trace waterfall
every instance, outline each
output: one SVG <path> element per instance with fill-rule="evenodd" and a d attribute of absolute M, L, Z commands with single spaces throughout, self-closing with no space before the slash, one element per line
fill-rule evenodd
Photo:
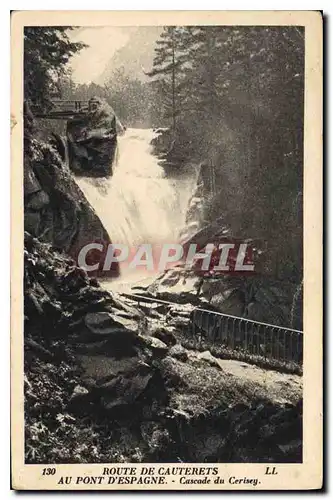
<path fill-rule="evenodd" d="M 157 157 L 152 154 L 150 143 L 155 134 L 152 129 L 127 129 L 124 135 L 118 138 L 118 150 L 111 178 L 76 178 L 77 182 L 90 203 L 94 208 L 108 232 L 113 243 L 124 244 L 134 247 L 143 243 L 159 244 L 164 242 L 171 243 L 176 243 L 185 224 L 188 203 L 196 182 L 196 172 L 172 179 L 166 175 L 159 163 Z"/>

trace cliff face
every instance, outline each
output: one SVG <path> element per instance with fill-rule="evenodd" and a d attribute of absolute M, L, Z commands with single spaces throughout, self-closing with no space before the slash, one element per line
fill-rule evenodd
<path fill-rule="evenodd" d="M 180 304 L 192 304 L 193 306 L 206 308 L 226 314 L 260 322 L 267 323 L 283 327 L 292 327 L 296 329 L 300 327 L 301 309 L 298 307 L 300 300 L 292 302 L 298 287 L 291 283 L 278 281 L 258 274 L 240 276 L 230 273 L 215 277 L 207 275 L 203 276 L 193 270 L 189 270 L 180 265 L 162 273 L 149 286 L 137 286 L 133 288 L 133 292 L 143 295 Z"/>
<path fill-rule="evenodd" d="M 196 243 L 203 249 L 207 243 L 230 238 L 244 242 L 249 240 L 257 252 L 254 262 L 256 276 L 243 281 L 248 289 L 252 287 L 254 294 L 249 300 L 250 312 L 249 318 L 303 330 L 302 307 L 302 215 L 301 162 L 296 153 L 281 154 L 283 147 L 277 134 L 274 140 L 267 133 L 270 129 L 266 117 L 254 120 L 251 110 L 241 116 L 237 113 L 228 112 L 228 119 L 220 122 L 215 128 L 205 130 L 204 126 L 199 126 L 200 148 L 197 141 L 187 141 L 187 136 L 180 128 L 174 135 L 170 129 L 160 129 L 153 142 L 155 154 L 163 158 L 167 171 L 179 170 L 184 172 L 193 162 L 198 172 L 197 185 L 189 202 L 186 219 L 186 225 L 181 235 L 183 241 Z M 214 288 L 218 307 L 224 302 L 224 292 L 233 289 L 243 295 L 243 286 L 239 287 L 239 279 L 217 280 L 212 287 L 208 283 L 206 288 Z M 233 315 L 244 315 L 247 304 L 236 305 Z M 224 304 L 220 311 L 227 312 L 230 304 Z M 195 132 L 189 127 L 186 132 Z M 259 145 L 257 137 L 262 137 Z"/>
<path fill-rule="evenodd" d="M 101 243 L 106 251 L 107 247 L 111 240 L 99 218 L 76 183 L 70 172 L 65 167 L 56 151 L 48 144 L 31 138 L 26 149 L 24 168 L 24 196 L 25 230 L 42 241 L 52 244 L 56 248 L 64 251 L 76 260 L 80 251 L 85 245 L 95 242 Z M 119 276 L 119 269 L 117 265 L 113 265 L 107 276 L 112 277 Z M 91 251 L 86 260 L 89 265 L 98 262 Z M 100 275 L 99 270 L 93 274 Z M 107 275 L 104 271 L 103 276 Z"/>
<path fill-rule="evenodd" d="M 146 321 L 145 314 L 120 297 L 111 295 L 100 287 L 95 279 L 90 278 L 69 259 L 25 233 L 25 389 L 26 463 L 139 462 L 169 461 L 208 462 L 298 462 L 302 460 L 302 392 L 301 377 L 257 368 L 237 361 L 219 360 L 210 354 L 187 350 L 179 344 L 177 327 L 168 332 L 161 321 L 154 329 Z"/>

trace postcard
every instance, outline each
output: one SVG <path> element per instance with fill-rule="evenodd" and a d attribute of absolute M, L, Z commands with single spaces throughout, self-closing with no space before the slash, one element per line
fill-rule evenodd
<path fill-rule="evenodd" d="M 16 11 L 12 13 L 11 180 L 11 395 L 12 489 L 20 490 L 132 490 L 136 491 L 319 490 L 323 482 L 322 215 L 322 96 L 323 15 L 316 11 L 117 11 Z"/>

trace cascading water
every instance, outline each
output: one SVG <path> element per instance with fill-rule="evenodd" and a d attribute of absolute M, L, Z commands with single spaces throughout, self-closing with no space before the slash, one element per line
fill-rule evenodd
<path fill-rule="evenodd" d="M 124 135 L 118 138 L 118 150 L 112 178 L 77 178 L 77 182 L 103 223 L 110 236 L 113 243 L 128 245 L 132 248 L 143 243 L 159 244 L 164 242 L 177 243 L 180 232 L 184 227 L 188 203 L 196 183 L 196 171 L 185 178 L 172 179 L 167 177 L 157 158 L 152 153 L 150 143 L 154 135 L 153 129 L 127 129 Z M 138 281 L 144 278 L 144 271 L 134 273 L 130 276 L 121 265 L 121 281 Z"/>

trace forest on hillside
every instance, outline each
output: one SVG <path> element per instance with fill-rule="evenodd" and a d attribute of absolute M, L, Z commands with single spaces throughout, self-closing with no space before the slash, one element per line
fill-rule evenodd
<path fill-rule="evenodd" d="M 288 279 L 295 283 L 302 282 L 302 204 L 303 146 L 304 31 L 300 26 L 167 26 L 156 41 L 154 62 L 145 82 L 128 76 L 125 68 L 120 68 L 110 75 L 104 85 L 90 84 L 76 85 L 71 78 L 69 61 L 71 56 L 83 48 L 83 44 L 71 42 L 68 28 L 25 28 L 25 98 L 40 107 L 48 108 L 54 95 L 66 99 L 88 99 L 95 95 L 105 98 L 112 105 L 124 125 L 135 127 L 167 127 L 165 146 L 161 156 L 173 171 L 179 172 L 190 164 L 199 165 L 209 173 L 210 183 L 204 193 L 206 198 L 204 219 L 209 222 L 221 216 L 236 237 L 250 237 L 261 241 L 267 256 L 265 272 L 279 279 Z"/>
<path fill-rule="evenodd" d="M 287 279 L 299 284 L 302 279 L 302 204 L 303 156 L 304 41 L 303 28 L 292 26 L 195 26 L 190 27 L 165 27 L 156 43 L 154 64 L 150 76 L 161 107 L 161 121 L 167 122 L 171 132 L 164 159 L 178 168 L 190 161 L 204 167 L 209 174 L 210 180 L 206 195 L 205 217 L 208 222 L 222 216 L 237 237 L 250 237 L 260 241 L 266 252 L 265 272 L 277 279 Z"/>
<path fill-rule="evenodd" d="M 180 466 L 193 463 L 302 463 L 302 333 L 289 330 L 288 326 L 302 330 L 302 214 L 304 34 L 300 27 L 165 26 L 156 42 L 154 63 L 142 81 L 128 74 L 125 67 L 108 74 L 104 85 L 74 83 L 70 64 L 72 56 L 84 49 L 83 43 L 73 43 L 69 27 L 26 27 L 24 33 L 24 324 L 25 464 L 156 463 L 170 462 Z M 103 281 L 78 266 L 78 251 L 97 241 L 105 248 L 117 242 L 113 226 L 103 225 L 107 217 L 122 229 L 136 229 L 145 239 L 150 219 L 163 228 L 162 211 L 171 220 L 178 207 L 188 218 L 184 225 L 190 229 L 191 202 L 200 201 L 202 230 L 213 227 L 219 238 L 227 226 L 230 238 L 259 240 L 258 246 L 264 248 L 265 265 L 258 273 L 202 277 L 180 265 L 156 276 L 148 287 L 142 280 L 123 294 L 105 286 L 118 284 L 116 278 L 128 279 L 118 267 Z M 59 120 L 46 119 L 55 99 L 86 99 L 96 95 L 105 98 L 127 127 L 159 127 L 159 131 L 126 130 L 119 139 L 119 156 L 124 175 L 99 175 L 97 179 L 78 178 L 67 160 L 68 143 L 52 133 L 64 134 L 68 115 Z M 173 203 L 172 195 L 184 196 L 180 184 L 190 174 L 194 188 L 182 204 Z M 180 237 L 178 224 L 172 225 L 172 238 Z M 138 148 L 122 149 L 126 142 Z M 102 199 L 102 211 L 95 208 Z M 134 185 L 129 197 L 125 190 Z"/>

